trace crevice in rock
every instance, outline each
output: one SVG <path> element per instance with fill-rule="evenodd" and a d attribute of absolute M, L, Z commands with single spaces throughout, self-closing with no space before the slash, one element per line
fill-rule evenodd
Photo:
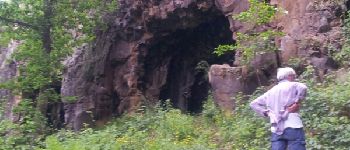
<path fill-rule="evenodd" d="M 47 104 L 46 115 L 48 125 L 49 125 L 55 128 L 60 129 L 64 127 L 64 113 L 63 104 L 60 102 L 52 102 Z"/>
<path fill-rule="evenodd" d="M 45 113 L 47 120 L 48 125 L 49 125 L 55 128 L 60 129 L 64 127 L 64 109 L 62 101 L 54 101 L 50 100 L 47 104 L 46 109 L 42 111 L 46 111 Z M 56 82 L 58 83 L 54 83 L 51 87 L 56 93 L 60 94 L 61 84 L 61 83 Z"/>
<path fill-rule="evenodd" d="M 188 111 L 190 112 L 197 113 L 201 112 L 203 103 L 208 97 L 210 86 L 208 80 L 208 76 L 207 69 L 203 70 L 196 70 L 194 83 L 193 84 L 191 87 L 191 97 L 188 99 L 190 99 L 188 102 Z M 204 67 L 209 67 L 209 65 L 208 65 Z"/>

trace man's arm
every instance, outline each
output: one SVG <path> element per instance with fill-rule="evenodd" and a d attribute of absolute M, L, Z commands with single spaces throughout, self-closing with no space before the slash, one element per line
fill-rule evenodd
<path fill-rule="evenodd" d="M 305 98 L 307 93 L 307 87 L 306 85 L 302 83 L 298 83 L 296 86 L 297 95 L 296 93 L 297 100 L 291 105 L 287 107 L 287 111 L 290 113 L 294 113 L 299 111 L 301 103 Z"/>
<path fill-rule="evenodd" d="M 266 109 L 266 105 L 267 93 L 264 94 L 251 102 L 250 105 L 251 108 L 257 113 L 262 116 L 267 117 L 268 115 L 268 109 Z"/>
<path fill-rule="evenodd" d="M 296 87 L 297 92 L 297 96 L 298 100 L 297 102 L 299 102 L 305 99 L 307 92 L 307 87 L 306 85 L 302 83 L 298 83 Z"/>

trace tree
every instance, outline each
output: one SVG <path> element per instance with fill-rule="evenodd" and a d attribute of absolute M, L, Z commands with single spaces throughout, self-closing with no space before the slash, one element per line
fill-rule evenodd
<path fill-rule="evenodd" d="M 20 76 L 16 79 L 17 88 L 20 88 L 20 92 L 29 93 L 39 93 L 37 91 L 42 94 L 49 90 L 52 85 L 60 82 L 61 78 L 62 62 L 71 53 L 73 49 L 79 46 L 83 43 L 87 43 L 93 40 L 94 36 L 94 27 L 101 22 L 102 15 L 116 8 L 115 1 L 108 2 L 97 0 L 12 0 L 10 1 L 0 1 L 0 25 L 4 32 L 1 33 L 2 43 L 6 43 L 10 40 L 19 40 L 23 42 L 14 57 L 20 64 Z"/>
<path fill-rule="evenodd" d="M 60 103 L 60 98 L 59 93 L 63 66 L 62 61 L 73 52 L 73 49 L 78 47 L 85 43 L 93 42 L 96 26 L 103 28 L 103 16 L 117 8 L 116 0 L 21 0 L 0 0 L 0 44 L 4 45 L 11 40 L 17 40 L 22 42 L 13 57 L 19 65 L 19 76 L 7 83 L 1 84 L 1 88 L 9 88 L 21 95 L 23 99 L 19 105 L 27 108 L 17 108 L 15 112 L 21 116 L 21 124 L 32 122 L 35 118 L 44 118 L 33 116 L 38 115 L 44 116 L 46 112 L 46 107 L 48 103 Z M 32 130 L 39 130 L 33 126 Z M 40 126 L 40 119 L 39 119 L 37 124 Z M 40 110 L 42 113 L 33 112 Z"/>

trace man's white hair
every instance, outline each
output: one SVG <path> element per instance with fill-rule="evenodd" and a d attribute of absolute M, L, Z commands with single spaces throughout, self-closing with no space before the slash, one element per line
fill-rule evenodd
<path fill-rule="evenodd" d="M 278 68 L 277 73 L 277 77 L 278 81 L 284 80 L 285 79 L 290 75 L 296 75 L 296 74 L 293 68 L 287 67 L 283 68 Z"/>

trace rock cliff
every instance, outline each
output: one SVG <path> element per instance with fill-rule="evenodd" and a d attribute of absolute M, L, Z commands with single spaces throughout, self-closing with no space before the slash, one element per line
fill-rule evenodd
<path fill-rule="evenodd" d="M 120 0 L 116 17 L 110 17 L 107 30 L 98 32 L 96 43 L 92 45 L 87 45 L 76 50 L 74 55 L 66 61 L 66 67 L 61 91 L 64 98 L 65 124 L 74 129 L 80 129 L 84 123 L 99 125 L 104 123 L 112 117 L 127 112 L 133 112 L 141 105 L 152 105 L 161 100 L 171 99 L 174 106 L 186 111 L 200 112 L 202 102 L 206 99 L 211 84 L 214 96 L 219 105 L 232 109 L 235 103 L 230 98 L 240 91 L 251 93 L 258 85 L 267 84 L 269 79 L 273 78 L 274 73 L 277 66 L 275 61 L 265 61 L 272 56 L 261 56 L 256 58 L 255 62 L 257 71 L 250 73 L 240 66 L 232 67 L 234 59 L 233 54 L 217 58 L 211 53 L 219 44 L 234 43 L 233 33 L 243 29 L 244 25 L 232 19 L 231 15 L 236 14 L 248 8 L 248 2 L 244 0 Z M 287 63 L 292 58 L 302 59 L 323 69 L 332 69 L 337 68 L 329 56 L 331 46 L 338 50 L 341 46 L 341 23 L 342 15 L 347 9 L 343 3 L 323 2 L 317 3 L 313 0 L 271 0 L 270 3 L 283 8 L 288 11 L 288 15 L 280 16 L 270 27 L 282 29 L 287 35 L 276 40 L 281 51 L 281 57 L 282 63 Z M 207 73 L 210 64 L 231 64 L 222 66 L 214 65 L 209 72 L 210 84 Z M 245 78 L 239 78 L 243 74 L 250 74 Z M 73 102 L 67 97 L 76 97 Z"/>
<path fill-rule="evenodd" d="M 274 79 L 278 65 L 294 67 L 298 72 L 302 71 L 305 66 L 310 65 L 314 66 L 316 70 L 315 75 L 321 80 L 327 72 L 337 69 L 338 65 L 332 58 L 334 54 L 340 51 L 342 46 L 342 20 L 350 2 L 341 1 L 297 0 L 271 0 L 270 3 L 285 10 L 286 13 L 278 16 L 269 26 L 273 29 L 277 29 L 284 32 L 285 36 L 275 39 L 276 45 L 280 51 L 279 58 L 275 58 L 271 55 L 265 54 L 256 57 L 252 63 L 252 72 L 241 66 L 233 67 L 225 65 L 221 66 L 212 66 L 209 72 L 209 76 L 213 79 L 211 82 L 214 98 L 220 106 L 231 111 L 234 107 L 234 96 L 239 92 L 250 94 L 258 85 L 268 85 L 270 79 Z M 244 26 L 231 20 L 231 29 L 233 32 L 237 31 L 244 32 Z M 236 54 L 236 60 L 241 59 Z M 236 71 L 236 75 L 231 73 Z"/>
<path fill-rule="evenodd" d="M 102 124 L 107 121 L 113 116 L 134 111 L 141 105 L 152 105 L 160 100 L 172 99 L 174 106 L 186 110 L 199 111 L 202 102 L 208 94 L 209 85 L 206 72 L 209 64 L 233 62 L 233 55 L 222 58 L 217 58 L 212 55 L 212 50 L 221 43 L 233 43 L 228 19 L 217 7 L 214 0 L 201 0 L 197 1 L 189 0 L 120 0 L 117 17 L 112 18 L 107 30 L 99 33 L 95 45 L 77 50 L 73 57 L 68 60 L 62 85 L 62 96 L 67 97 L 75 96 L 77 101 L 71 102 L 65 99 L 65 121 L 70 128 L 79 129 L 84 123 L 95 124 Z"/>

